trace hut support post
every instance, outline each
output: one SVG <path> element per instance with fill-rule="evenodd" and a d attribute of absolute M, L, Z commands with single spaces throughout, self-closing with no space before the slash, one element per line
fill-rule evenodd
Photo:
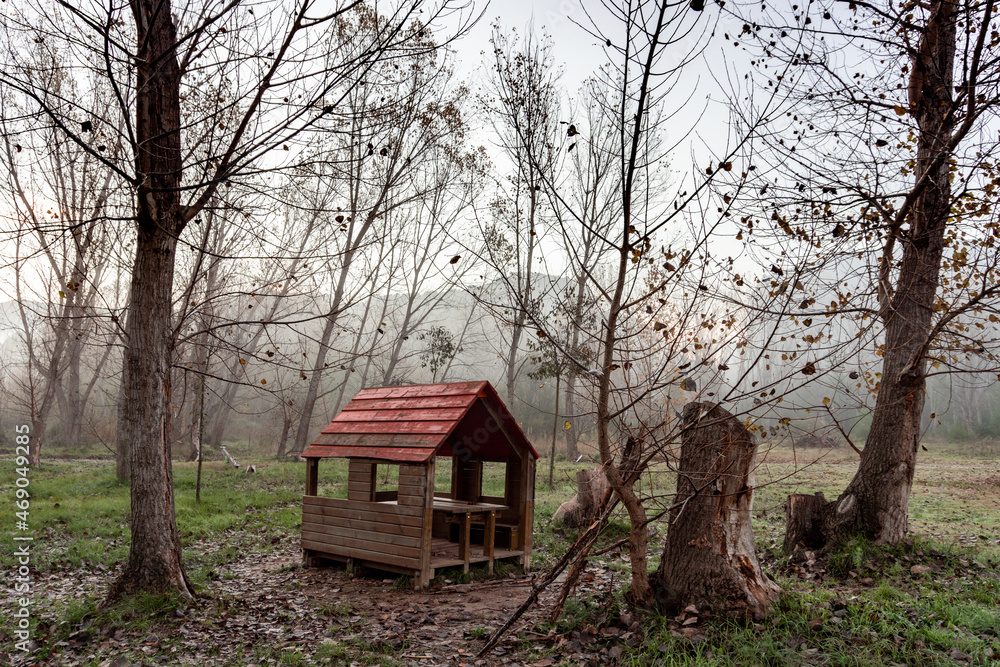
<path fill-rule="evenodd" d="M 461 515 L 459 534 L 459 557 L 463 562 L 463 573 L 468 573 L 470 565 L 470 538 L 471 516 L 468 512 Z"/>
<path fill-rule="evenodd" d="M 495 518 L 496 514 L 494 511 L 486 512 L 486 517 L 484 531 L 484 553 L 488 560 L 488 572 L 491 576 L 494 571 L 494 552 L 495 530 Z"/>
<path fill-rule="evenodd" d="M 434 494 L 435 464 L 434 459 L 430 459 L 425 468 L 424 483 L 424 516 L 422 526 L 420 560 L 420 568 L 419 573 L 414 582 L 414 588 L 418 590 L 429 586 L 435 572 L 431 566 L 433 513 Z"/>
<path fill-rule="evenodd" d="M 318 489 L 318 468 L 319 458 L 311 458 L 307 460 L 306 474 L 305 491 L 305 495 L 310 496 L 316 496 Z"/>
<path fill-rule="evenodd" d="M 304 495 L 309 496 L 316 496 L 318 491 L 318 468 L 319 458 L 308 458 L 307 463 L 306 472 L 305 491 Z M 302 549 L 303 563 L 304 567 L 315 567 L 318 563 L 317 559 L 310 550 Z"/>
<path fill-rule="evenodd" d="M 533 507 L 535 472 L 535 461 L 532 457 L 524 454 L 522 464 L 522 487 L 523 509 L 519 529 L 522 533 L 521 540 L 521 546 L 523 550 L 522 567 L 525 573 L 530 572 L 531 560 L 531 552 L 533 539 Z"/>

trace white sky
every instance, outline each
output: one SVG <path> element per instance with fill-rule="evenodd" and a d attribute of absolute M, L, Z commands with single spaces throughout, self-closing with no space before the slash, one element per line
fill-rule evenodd
<path fill-rule="evenodd" d="M 483 2 L 476 2 L 477 11 L 485 7 L 483 18 L 457 45 L 462 73 L 471 73 L 482 61 L 481 53 L 489 48 L 489 39 L 493 24 L 498 21 L 503 27 L 516 29 L 523 36 L 532 24 L 537 32 L 545 31 L 551 35 L 554 43 L 553 53 L 556 63 L 564 68 L 563 81 L 569 91 L 575 91 L 581 82 L 604 62 L 605 56 L 602 48 L 572 20 L 588 26 L 588 21 L 578 0 L 496 0 L 487 5 Z"/>

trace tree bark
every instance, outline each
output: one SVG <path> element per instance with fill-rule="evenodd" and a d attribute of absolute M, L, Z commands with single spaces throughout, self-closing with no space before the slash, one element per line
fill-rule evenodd
<path fill-rule="evenodd" d="M 780 590 L 761 570 L 756 556 L 751 518 L 756 444 L 752 435 L 739 420 L 716 404 L 696 402 L 685 405 L 683 414 L 682 449 L 675 502 L 670 512 L 670 525 L 660 565 L 652 581 L 656 603 L 667 613 L 676 613 L 691 604 L 714 613 L 745 613 L 757 618 L 762 617 Z"/>
<path fill-rule="evenodd" d="M 169 408 L 172 345 L 170 339 L 172 281 L 176 239 L 157 226 L 140 228 L 137 240 L 137 256 L 133 271 L 131 302 L 133 310 L 126 329 L 128 344 L 125 355 L 122 410 L 124 419 L 119 425 L 120 437 L 128 450 L 131 475 L 131 542 L 128 561 L 124 570 L 110 588 L 109 601 L 139 590 L 157 593 L 177 591 L 186 596 L 193 595 L 182 564 L 180 543 L 175 519 L 171 461 L 170 413 Z"/>
<path fill-rule="evenodd" d="M 616 357 L 615 343 L 619 340 L 617 328 L 625 285 L 629 255 L 628 242 L 624 242 L 619 250 L 617 278 L 605 325 L 601 368 L 603 369 L 598 385 L 598 397 L 596 406 L 598 451 L 610 486 L 627 511 L 630 523 L 629 545 L 630 583 L 628 598 L 631 604 L 644 605 L 648 603 L 652 591 L 647 567 L 648 519 L 644 508 L 633 487 L 634 480 L 624 471 L 615 466 L 611 446 L 610 425 L 612 420 L 611 409 L 611 373 Z M 622 468 L 625 469 L 626 451 L 622 456 Z M 627 240 L 627 233 L 622 237 Z"/>
<path fill-rule="evenodd" d="M 786 531 L 783 544 L 783 550 L 785 554 L 790 554 L 800 547 L 814 549 L 822 547 L 825 541 L 822 532 L 823 516 L 828 503 L 821 491 L 813 495 L 794 494 L 788 497 L 785 505 L 786 519 Z"/>
<path fill-rule="evenodd" d="M 116 432 L 115 462 L 116 464 L 116 476 L 119 481 L 128 481 L 131 477 L 131 464 L 129 448 L 128 444 L 120 428 Z M 116 407 L 117 423 L 120 425 L 124 423 L 125 417 L 124 388 L 120 385 L 118 396 L 116 400 Z"/>
<path fill-rule="evenodd" d="M 109 588 L 108 603 L 138 591 L 153 593 L 177 592 L 188 598 L 194 593 L 185 573 L 175 515 L 171 462 L 170 385 L 173 346 L 171 321 L 176 244 L 185 225 L 179 200 L 182 174 L 180 92 L 181 74 L 176 56 L 176 32 L 170 0 L 135 0 L 131 5 L 137 29 L 137 43 L 143 46 L 136 56 L 136 172 L 138 176 L 136 221 L 137 233 L 126 334 L 120 436 L 128 450 L 131 470 L 131 543 L 126 567 Z"/>

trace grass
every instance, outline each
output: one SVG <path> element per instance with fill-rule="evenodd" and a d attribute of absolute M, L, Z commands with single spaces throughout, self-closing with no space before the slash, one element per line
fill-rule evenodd
<path fill-rule="evenodd" d="M 967 456 L 967 449 L 931 444 L 931 453 L 920 458 L 909 511 L 915 538 L 889 549 L 854 540 L 832 554 L 820 576 L 807 578 L 779 554 L 784 525 L 782 504 L 788 493 L 823 491 L 831 499 L 845 486 L 856 468 L 856 454 L 844 448 L 823 454 L 775 448 L 761 453 L 753 520 L 761 561 L 785 592 L 769 618 L 758 624 L 718 619 L 698 621 L 695 634 L 684 633 L 674 619 L 650 616 L 644 620 L 639 643 L 627 644 L 615 659 L 622 664 L 706 665 L 785 664 L 872 665 L 952 665 L 954 651 L 971 657 L 960 664 L 991 664 L 1000 658 L 1000 511 L 1000 476 L 995 459 Z M 232 576 L 230 567 L 249 553 L 267 553 L 276 544 L 298 539 L 305 466 L 300 463 L 264 462 L 250 475 L 211 461 L 203 469 L 202 503 L 194 502 L 195 466 L 187 463 L 174 464 L 176 511 L 189 576 L 199 589 Z M 109 572 L 127 556 L 129 489 L 115 479 L 111 462 L 51 461 L 30 472 L 32 567 L 41 574 L 70 570 Z M 40 603 L 51 622 L 36 634 L 47 637 L 44 658 L 55 644 L 92 625 L 144 634 L 175 609 L 179 601 L 169 597 L 138 597 L 108 610 L 97 610 L 98 598 L 85 594 Z M 329 639 L 309 651 L 256 645 L 239 651 L 231 664 L 395 664 L 399 648 L 370 642 Z M 575 472 L 593 464 L 557 461 L 554 488 L 545 483 L 547 465 L 540 465 L 535 498 L 534 566 L 540 571 L 563 554 L 576 535 L 551 524 L 552 513 L 575 492 Z M 599 599 L 583 595 L 569 600 L 554 629 L 571 634 L 618 615 L 626 607 L 619 593 Z M 347 462 L 324 461 L 320 468 L 320 493 L 346 498 Z M 0 522 L 10 527 L 14 521 L 14 464 L 0 466 Z M 673 477 L 663 468 L 655 468 L 640 482 L 647 494 L 669 494 L 673 489 Z M 353 614 L 350 604 L 317 602 L 315 612 L 336 620 Z M 627 536 L 627 519 L 616 515 L 597 548 Z M 484 494 L 502 494 L 502 470 L 485 469 Z M 615 553 L 600 562 L 624 584 L 628 568 Z M 486 577 L 480 567 L 464 576 L 458 569 L 437 574 L 458 584 Z M 651 567 L 655 567 L 666 526 L 653 525 L 658 534 L 650 542 Z M 435 486 L 445 490 L 450 483 L 450 469 L 440 465 Z M 0 551 L 0 564 L 9 571 L 16 565 L 11 548 Z M 11 636 L 12 622 L 0 616 L 0 636 Z M 498 562 L 496 576 L 505 577 L 518 567 Z M 912 574 L 912 565 L 932 565 L 932 574 Z M 410 583 L 401 576 L 393 594 L 404 595 Z M 487 631 L 475 625 L 469 632 L 473 639 Z M 546 652 L 533 645 L 536 656 Z"/>
<path fill-rule="evenodd" d="M 1000 611 L 997 606 L 999 591 L 996 580 L 971 582 L 958 594 L 945 582 L 914 580 L 908 575 L 892 577 L 869 589 L 852 589 L 848 597 L 835 585 L 784 593 L 769 618 L 762 623 L 718 619 L 701 626 L 693 638 L 682 635 L 671 619 L 656 617 L 648 624 L 649 632 L 640 650 L 630 653 L 624 664 L 649 664 L 658 658 L 666 665 L 789 665 L 812 664 L 837 665 L 962 665 L 951 654 L 956 650 L 970 657 L 967 664 L 990 665 L 1000 653 Z M 972 601 L 976 595 L 993 603 Z"/>
<path fill-rule="evenodd" d="M 42 572 L 51 568 L 101 564 L 109 567 L 121 561 L 127 554 L 128 544 L 127 519 L 130 502 L 129 486 L 116 480 L 113 463 L 55 461 L 31 471 L 29 488 L 31 493 L 29 524 L 38 541 L 46 547 L 34 550 L 33 565 Z M 300 522 L 303 464 L 281 463 L 259 467 L 257 475 L 249 475 L 212 463 L 203 467 L 201 503 L 195 501 L 195 468 L 193 464 L 174 464 L 175 502 L 178 528 L 183 546 L 191 550 L 189 558 L 198 565 L 207 540 L 215 541 L 222 535 L 238 531 L 266 538 L 291 535 Z M 15 474 L 10 465 L 0 469 L 0 482 L 7 491 L 0 512 L 0 523 L 8 526 L 14 524 L 13 485 Z M 0 553 L 0 566 L 12 567 L 15 560 L 10 550 Z"/>
<path fill-rule="evenodd" d="M 839 450 L 812 464 L 819 452 L 797 453 L 777 447 L 761 457 L 753 520 L 760 558 L 766 570 L 786 591 L 763 623 L 719 619 L 701 620 L 692 628 L 683 629 L 676 620 L 652 614 L 646 617 L 641 645 L 626 649 L 618 662 L 627 665 L 913 665 L 1000 664 L 1000 512 L 1000 484 L 994 459 L 965 459 L 951 452 L 946 456 L 925 456 L 919 461 L 911 505 L 911 525 L 919 534 L 899 545 L 885 548 L 856 538 L 833 553 L 818 576 L 807 577 L 779 553 L 784 527 L 782 504 L 788 494 L 821 491 L 831 500 L 845 487 L 856 468 L 856 459 Z M 569 601 L 555 628 L 561 632 L 579 631 L 607 615 L 608 603 L 581 599 Z M 931 574 L 912 574 L 910 568 L 918 564 L 935 568 Z M 594 655 L 614 644 L 614 639 L 601 650 L 597 644 L 583 648 Z M 669 483 L 649 484 L 651 488 L 669 487 Z"/>

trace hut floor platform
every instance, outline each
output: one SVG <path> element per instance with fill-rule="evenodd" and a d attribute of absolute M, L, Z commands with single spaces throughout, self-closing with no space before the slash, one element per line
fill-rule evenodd
<path fill-rule="evenodd" d="M 436 569 L 446 567 L 461 566 L 465 563 L 459 556 L 459 544 L 442 538 L 434 538 L 432 542 L 431 555 L 431 567 Z M 469 562 L 473 563 L 488 562 L 489 558 L 485 555 L 483 545 L 470 545 Z M 523 556 L 523 550 L 515 550 L 499 548 L 494 548 L 494 560 Z"/>

